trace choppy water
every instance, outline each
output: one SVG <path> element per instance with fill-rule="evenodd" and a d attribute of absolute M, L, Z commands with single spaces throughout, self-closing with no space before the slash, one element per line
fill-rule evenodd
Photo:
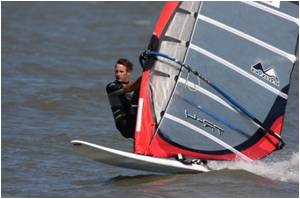
<path fill-rule="evenodd" d="M 2 51 L 1 70 L 2 95 L 1 100 L 2 116 L 1 131 L 1 197 L 299 197 L 299 121 L 298 117 L 299 107 L 299 71 L 297 66 L 292 76 L 292 81 L 285 122 L 284 135 L 287 145 L 284 149 L 273 154 L 266 159 L 254 163 L 232 162 L 211 162 L 210 166 L 218 171 L 194 175 L 159 175 L 146 172 L 121 169 L 104 165 L 82 157 L 73 152 L 69 140 L 80 139 L 128 151 L 132 150 L 132 141 L 122 138 L 115 129 L 104 88 L 107 82 L 113 79 L 112 68 L 116 58 L 127 57 L 135 63 L 136 67 L 133 76 L 137 77 L 140 73 L 137 57 L 146 47 L 156 20 L 163 5 L 163 2 L 1 2 Z"/>

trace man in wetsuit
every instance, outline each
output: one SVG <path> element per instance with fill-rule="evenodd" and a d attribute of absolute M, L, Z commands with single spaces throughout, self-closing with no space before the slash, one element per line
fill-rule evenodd
<path fill-rule="evenodd" d="M 123 136 L 127 138 L 134 138 L 136 119 L 137 110 L 138 96 L 141 77 L 133 83 L 130 83 L 130 76 L 133 69 L 133 64 L 127 59 L 122 58 L 116 61 L 115 68 L 115 75 L 116 81 L 109 83 L 106 87 L 106 89 L 113 114 L 116 126 Z"/>

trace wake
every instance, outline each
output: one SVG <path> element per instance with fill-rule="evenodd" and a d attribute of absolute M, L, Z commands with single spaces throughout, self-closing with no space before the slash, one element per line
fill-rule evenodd
<path fill-rule="evenodd" d="M 299 153 L 297 152 L 298 153 L 293 153 L 287 160 L 279 161 L 265 161 L 263 160 L 251 162 L 240 161 L 230 162 L 210 162 L 209 166 L 213 169 L 216 170 L 228 169 L 233 170 L 245 170 L 254 174 L 268 178 L 273 180 L 277 180 L 287 182 L 299 183 Z"/>

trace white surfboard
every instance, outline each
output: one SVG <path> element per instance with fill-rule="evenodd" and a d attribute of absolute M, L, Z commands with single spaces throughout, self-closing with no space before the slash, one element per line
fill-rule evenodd
<path fill-rule="evenodd" d="M 77 140 L 70 141 L 71 142 L 75 151 L 96 161 L 110 165 L 119 167 L 124 168 L 149 171 L 153 172 L 166 173 L 196 173 L 207 172 L 211 170 L 205 165 L 193 164 L 186 165 L 181 162 L 174 159 L 169 159 L 146 156 L 118 150 L 98 145 L 83 141 Z"/>

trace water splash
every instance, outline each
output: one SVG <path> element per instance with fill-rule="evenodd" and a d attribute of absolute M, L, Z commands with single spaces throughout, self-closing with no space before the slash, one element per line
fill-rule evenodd
<path fill-rule="evenodd" d="M 273 161 L 275 160 L 269 161 L 263 160 L 251 162 L 240 161 L 230 162 L 212 162 L 208 165 L 212 168 L 216 170 L 228 169 L 233 170 L 245 170 L 251 173 L 268 178 L 273 180 L 277 180 L 287 182 L 299 183 L 299 153 L 297 152 L 298 153 L 293 153 L 287 160 L 277 161 Z"/>

